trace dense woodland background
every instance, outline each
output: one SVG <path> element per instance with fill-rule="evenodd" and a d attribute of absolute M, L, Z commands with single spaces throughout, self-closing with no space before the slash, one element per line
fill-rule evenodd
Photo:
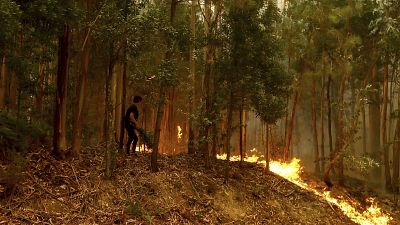
<path fill-rule="evenodd" d="M 399 99 L 400 2 L 395 0 L 290 0 L 277 2 L 272 0 L 200 0 L 196 1 L 176 0 L 103 0 L 30 0 L 1 0 L 0 5 L 0 50 L 1 64 L 0 87 L 0 135 L 1 157 L 4 162 L 15 163 L 20 155 L 39 145 L 46 145 L 55 158 L 79 157 L 82 146 L 95 146 L 105 154 L 106 177 L 112 177 L 117 150 L 122 148 L 124 141 L 123 116 L 136 94 L 144 98 L 140 121 L 151 141 L 152 152 L 151 169 L 158 171 L 157 153 L 174 154 L 181 153 L 202 154 L 206 167 L 211 167 L 217 154 L 242 155 L 261 154 L 275 159 L 288 160 L 295 156 L 304 159 L 307 168 L 322 176 L 328 185 L 332 185 L 331 176 L 340 183 L 344 183 L 345 175 L 362 176 L 378 186 L 383 180 L 388 191 L 399 192 L 400 130 Z"/>

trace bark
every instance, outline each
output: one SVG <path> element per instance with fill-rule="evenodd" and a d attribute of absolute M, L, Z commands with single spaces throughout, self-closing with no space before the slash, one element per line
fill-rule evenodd
<path fill-rule="evenodd" d="M 321 143 L 320 147 L 321 145 L 320 151 L 321 149 L 320 159 L 321 167 L 319 168 L 325 168 L 325 132 L 324 128 L 325 108 L 325 100 L 324 96 L 325 82 L 325 64 L 324 62 L 323 69 L 324 73 L 322 79 L 321 91 L 320 96 L 320 127 Z"/>
<path fill-rule="evenodd" d="M 74 109 L 73 133 L 72 142 L 72 154 L 75 156 L 79 156 L 82 140 L 82 128 L 84 116 L 83 117 L 83 112 L 86 102 L 86 97 L 87 79 L 89 64 L 89 54 L 91 39 L 90 34 L 90 30 L 88 27 L 85 32 L 83 44 L 82 46 L 81 65 L 80 73 L 76 91 Z"/>
<path fill-rule="evenodd" d="M 151 156 L 151 171 L 154 172 L 158 172 L 159 169 L 157 160 L 159 151 L 160 135 L 161 122 L 162 122 L 164 111 L 164 106 L 166 98 L 167 88 L 162 82 L 160 85 L 159 98 L 157 111 L 156 118 L 154 135 L 153 144 L 153 150 Z M 177 4 L 178 4 L 178 0 L 172 0 L 171 2 L 170 15 L 170 24 L 173 25 L 174 23 Z M 172 59 L 173 54 L 173 50 L 170 45 L 169 47 L 170 47 L 167 51 L 165 55 L 165 59 L 168 61 Z"/>
<path fill-rule="evenodd" d="M 289 125 L 287 133 L 287 141 L 285 146 L 284 153 L 283 157 L 284 161 L 288 161 L 289 158 L 292 139 L 292 135 L 293 133 L 295 116 L 298 100 L 300 93 L 300 89 L 299 91 L 301 81 L 306 68 L 305 67 L 305 63 L 303 60 L 302 64 L 302 68 L 300 74 L 300 76 L 297 82 L 297 87 L 293 95 L 291 116 L 290 117 Z"/>
<path fill-rule="evenodd" d="M 226 132 L 226 143 L 225 143 L 227 154 L 226 162 L 225 175 L 225 179 L 227 179 L 229 174 L 229 164 L 231 151 L 230 146 L 231 148 L 230 144 L 232 129 L 233 110 L 233 104 L 234 106 L 233 97 L 233 92 L 231 87 L 228 103 L 227 121 Z"/>
<path fill-rule="evenodd" d="M 105 92 L 105 97 L 104 102 L 105 100 L 104 115 L 104 127 L 103 127 L 105 146 L 105 166 L 106 164 L 105 173 L 105 178 L 110 179 L 112 175 L 112 171 L 113 167 L 112 162 L 112 150 L 109 145 L 110 135 L 109 133 L 110 129 L 110 125 L 109 125 L 111 118 L 112 107 L 111 96 L 111 81 L 113 74 L 115 64 L 113 58 L 113 45 L 111 42 L 110 51 L 110 56 L 107 74 L 106 73 Z"/>
<path fill-rule="evenodd" d="M 269 141 L 270 143 L 269 137 L 269 133 L 270 133 L 269 129 L 269 125 L 267 123 L 266 125 L 266 141 L 265 148 L 266 146 L 265 159 L 266 163 L 265 168 L 266 172 L 270 172 L 269 162 L 270 160 L 270 154 Z"/>
<path fill-rule="evenodd" d="M 17 100 L 17 89 L 18 84 L 17 83 L 17 79 L 15 70 L 11 70 L 10 77 L 9 77 L 8 100 L 8 109 L 13 110 L 17 109 L 16 108 Z"/>
<path fill-rule="evenodd" d="M 211 109 L 211 70 L 213 57 L 212 47 L 210 42 L 207 42 L 205 49 L 205 58 L 203 84 L 203 98 L 205 103 L 205 107 L 204 118 L 210 119 Z M 205 165 L 207 168 L 210 166 L 209 159 L 209 147 L 207 139 L 208 139 L 210 128 L 210 123 L 205 123 L 202 127 L 201 137 L 205 139 L 201 144 L 201 150 L 203 154 L 205 161 Z M 205 0 L 204 13 L 204 20 L 205 36 L 210 37 L 212 32 L 211 21 L 211 0 Z"/>
<path fill-rule="evenodd" d="M 383 149 L 384 162 L 385 182 L 387 191 L 392 189 L 391 185 L 392 185 L 390 168 L 389 159 L 389 149 L 387 145 L 387 113 L 388 95 L 389 85 L 388 87 L 389 73 L 388 64 L 385 64 L 384 67 L 383 91 L 383 103 L 382 107 L 381 124 L 382 143 Z"/>
<path fill-rule="evenodd" d="M 400 166 L 400 118 L 397 118 L 396 128 L 395 131 L 393 143 L 393 187 L 393 191 L 395 194 L 399 193 L 399 182 L 400 176 L 399 178 Z M 400 99 L 398 96 L 398 103 L 397 101 L 398 109 L 400 106 Z"/>
<path fill-rule="evenodd" d="M 6 75 L 7 77 L 6 70 L 6 57 L 4 56 L 3 55 L 2 60 L 0 74 L 0 108 L 1 110 L 4 106 L 5 101 L 6 82 Z"/>
<path fill-rule="evenodd" d="M 189 134 L 188 141 L 188 152 L 189 154 L 193 154 L 195 153 L 194 144 L 194 140 L 193 119 L 192 114 L 194 113 L 195 105 L 195 100 L 194 102 L 195 96 L 195 89 L 196 85 L 195 83 L 196 67 L 196 63 L 194 53 L 195 48 L 194 43 L 196 36 L 196 2 L 197 1 L 193 0 L 191 2 L 191 33 L 192 43 L 190 47 L 190 51 L 189 52 L 190 56 L 189 61 L 190 59 L 190 73 L 192 85 L 192 89 L 190 90 L 189 99 L 189 108 L 188 129 Z"/>
<path fill-rule="evenodd" d="M 333 152 L 333 147 L 332 128 L 332 116 L 331 103 L 330 92 L 332 80 L 331 75 L 329 75 L 328 78 L 326 94 L 327 102 L 328 123 L 328 134 L 329 146 L 329 150 L 330 160 L 334 159 L 333 158 L 332 156 Z"/>
<path fill-rule="evenodd" d="M 124 143 L 125 129 L 124 122 L 125 110 L 126 94 L 127 66 L 126 49 L 125 47 L 124 54 L 124 58 L 122 76 L 122 82 L 121 86 L 122 90 L 121 103 L 120 130 L 119 143 L 119 148 L 122 149 L 123 149 Z M 146 125 L 145 128 L 146 130 Z"/>
<path fill-rule="evenodd" d="M 155 127 L 153 145 L 153 150 L 151 156 L 151 168 L 152 172 L 158 172 L 158 166 L 157 159 L 159 150 L 160 130 L 162 117 L 164 109 L 165 97 L 166 99 L 165 93 L 165 89 L 162 85 L 160 89 L 160 94 L 156 117 Z"/>
<path fill-rule="evenodd" d="M 345 85 L 347 77 L 345 73 L 342 78 L 340 83 L 339 94 L 338 104 L 337 121 L 337 129 L 335 149 L 330 160 L 325 169 L 324 174 L 324 181 L 328 186 L 332 186 L 332 183 L 329 177 L 330 172 L 337 161 L 338 165 L 338 176 L 339 182 L 342 186 L 344 180 L 343 167 L 343 149 L 345 144 L 344 139 L 344 95 Z"/>
<path fill-rule="evenodd" d="M 377 77 L 376 51 L 374 48 L 372 53 L 373 61 L 374 59 L 370 82 L 373 90 L 369 94 L 369 102 L 370 102 L 368 110 L 369 119 L 368 124 L 369 122 L 369 133 L 368 131 L 369 137 L 369 151 L 372 155 L 376 161 L 381 162 L 380 149 L 381 151 L 380 134 L 380 98 L 379 83 Z M 379 183 L 381 179 L 381 167 L 376 167 L 378 168 L 374 168 L 371 174 L 372 180 L 375 183 Z"/>
<path fill-rule="evenodd" d="M 239 129 L 240 127 L 239 132 L 239 149 L 241 161 L 240 161 L 242 164 L 244 155 L 243 152 L 243 105 L 244 103 L 242 98 L 241 106 L 239 114 Z"/>
<path fill-rule="evenodd" d="M 67 77 L 68 57 L 69 35 L 69 26 L 64 24 L 64 31 L 63 35 L 59 39 L 58 65 L 57 76 L 57 87 L 55 100 L 55 104 L 53 136 L 53 147 L 52 154 L 56 159 L 60 159 L 64 158 L 64 155 L 62 147 L 62 137 L 65 136 L 65 131 L 61 128 L 65 126 L 65 120 L 63 120 L 66 107 L 67 85 Z"/>
<path fill-rule="evenodd" d="M 38 87 L 36 99 L 36 108 L 39 115 L 43 115 L 42 114 L 44 110 L 44 103 L 43 105 L 45 86 L 45 72 L 46 64 L 42 62 L 43 63 L 39 63 L 39 72 Z"/>
<path fill-rule="evenodd" d="M 362 108 L 362 122 L 363 126 L 362 130 L 363 136 L 362 135 L 363 145 L 363 154 L 366 155 L 367 153 L 367 136 L 366 119 L 366 115 L 365 106 L 363 103 Z"/>
<path fill-rule="evenodd" d="M 320 158 L 318 142 L 317 120 L 317 110 L 316 105 L 317 103 L 316 82 L 315 78 L 313 78 L 312 85 L 312 106 L 311 104 L 312 112 L 312 121 L 313 137 L 314 151 L 315 169 L 315 173 L 320 174 Z"/>

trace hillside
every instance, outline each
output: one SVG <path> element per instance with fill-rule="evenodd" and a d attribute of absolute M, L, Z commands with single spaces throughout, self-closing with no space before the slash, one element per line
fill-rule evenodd
<path fill-rule="evenodd" d="M 134 159 L 119 155 L 114 178 L 108 181 L 103 179 L 103 158 L 99 149 L 85 149 L 80 160 L 55 161 L 44 148 L 28 154 L 26 165 L 21 177 L 14 176 L 17 184 L 11 189 L 3 183 L 3 197 L 0 203 L 0 223 L 19 224 L 354 224 L 338 208 L 276 175 L 270 174 L 266 175 L 261 168 L 253 164 L 245 163 L 241 166 L 237 162 L 232 162 L 228 180 L 224 179 L 225 162 L 219 159 L 210 170 L 205 170 L 199 158 L 192 158 L 186 155 L 160 156 L 160 173 L 151 173 L 149 169 L 149 155 L 142 153 Z M 4 197 L 11 190 L 11 197 Z M 8 170 L 3 166 L 3 173 Z"/>

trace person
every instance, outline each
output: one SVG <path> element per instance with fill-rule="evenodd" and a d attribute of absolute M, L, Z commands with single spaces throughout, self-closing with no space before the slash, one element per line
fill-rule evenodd
<path fill-rule="evenodd" d="M 128 135 L 128 139 L 126 147 L 126 152 L 129 157 L 130 153 L 130 148 L 132 144 L 133 151 L 133 155 L 137 155 L 135 151 L 136 151 L 136 146 L 138 141 L 138 137 L 136 134 L 135 130 L 139 129 L 138 119 L 139 115 L 139 112 L 138 107 L 142 100 L 142 97 L 138 96 L 134 96 L 133 103 L 127 110 L 125 116 L 125 127 L 127 131 Z"/>

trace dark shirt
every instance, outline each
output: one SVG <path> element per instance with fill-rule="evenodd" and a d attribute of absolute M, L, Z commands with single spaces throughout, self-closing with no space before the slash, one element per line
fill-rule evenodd
<path fill-rule="evenodd" d="M 135 120 L 137 120 L 139 115 L 139 112 L 137 106 L 134 104 L 132 105 L 127 109 L 125 117 L 125 127 L 133 126 L 134 127 L 133 123 L 131 123 L 130 118 L 130 113 L 133 113 L 134 115 Z"/>

